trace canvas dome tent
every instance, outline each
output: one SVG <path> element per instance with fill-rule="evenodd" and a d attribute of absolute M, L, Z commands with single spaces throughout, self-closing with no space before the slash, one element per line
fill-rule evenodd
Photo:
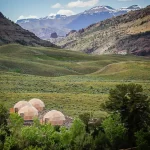
<path fill-rule="evenodd" d="M 59 111 L 55 110 L 51 110 L 53 111 L 50 111 L 44 115 L 43 120 L 45 123 L 49 123 L 53 125 L 63 125 L 64 121 L 66 120 L 64 115 Z"/>
<path fill-rule="evenodd" d="M 34 118 L 38 117 L 38 110 L 30 104 L 31 105 L 27 105 L 21 108 L 18 113 L 25 121 L 29 120 L 33 120 Z"/>
<path fill-rule="evenodd" d="M 45 105 L 44 102 L 39 99 L 35 98 L 32 99 L 28 102 L 33 106 L 40 112 L 44 109 Z"/>
<path fill-rule="evenodd" d="M 15 112 L 18 112 L 21 108 L 25 106 L 30 105 L 27 101 L 23 100 L 18 102 L 14 105 L 14 108 Z"/>

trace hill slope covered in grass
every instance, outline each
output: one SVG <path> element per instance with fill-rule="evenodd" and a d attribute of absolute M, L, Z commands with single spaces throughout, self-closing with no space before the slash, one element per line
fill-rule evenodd
<path fill-rule="evenodd" d="M 104 67 L 109 64 L 127 61 L 130 61 L 149 60 L 144 58 L 139 58 L 132 56 L 111 55 L 109 56 L 105 55 L 101 56 L 92 56 L 79 52 L 74 52 L 55 48 L 33 47 L 28 47 L 15 44 L 11 44 L 9 45 L 5 45 L 0 47 L 0 70 L 2 71 L 15 72 L 25 74 L 27 74 L 45 76 L 52 76 L 73 75 L 84 75 L 88 74 L 93 73 Z"/>
<path fill-rule="evenodd" d="M 150 49 L 149 45 L 150 41 L 150 5 L 145 8 L 140 10 L 132 11 L 124 15 L 105 20 L 95 24 L 93 24 L 88 27 L 71 34 L 57 43 L 57 44 L 66 49 L 70 49 L 76 51 L 81 51 L 86 53 L 99 54 L 129 54 L 131 53 L 137 55 L 146 56 L 150 55 Z"/>
<path fill-rule="evenodd" d="M 53 109 L 60 110 L 67 115 L 73 116 L 77 116 L 84 112 L 92 112 L 95 117 L 104 117 L 107 113 L 101 109 L 101 104 L 107 100 L 109 91 L 110 89 L 115 87 L 116 84 L 124 83 L 128 83 L 132 82 L 142 84 L 146 93 L 150 93 L 150 62 L 149 58 L 139 57 L 134 56 L 130 55 L 125 56 L 119 55 L 109 55 L 93 56 L 85 54 L 80 52 L 76 52 L 54 48 L 36 47 L 32 47 L 13 44 L 6 45 L 0 46 L 0 101 L 4 102 L 8 108 L 12 107 L 16 102 L 23 99 L 28 100 L 34 97 L 41 98 L 45 102 L 47 110 Z"/>

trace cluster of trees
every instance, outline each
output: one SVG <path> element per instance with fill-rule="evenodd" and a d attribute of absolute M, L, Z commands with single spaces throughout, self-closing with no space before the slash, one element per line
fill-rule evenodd
<path fill-rule="evenodd" d="M 79 115 L 79 118 L 76 118 L 70 128 L 54 126 L 47 124 L 41 125 L 38 120 L 34 120 L 33 126 L 24 126 L 22 118 L 16 114 L 9 115 L 7 109 L 2 105 L 0 105 L 0 150 L 116 150 L 128 148 L 132 148 L 142 150 L 150 150 L 150 101 L 147 96 L 143 93 L 143 89 L 141 85 L 133 84 L 123 84 L 121 85 L 117 85 L 115 89 L 111 90 L 109 96 L 109 100 L 103 105 L 106 109 L 110 111 L 109 116 L 103 120 L 101 119 L 95 123 L 89 123 L 91 115 L 87 113 Z"/>

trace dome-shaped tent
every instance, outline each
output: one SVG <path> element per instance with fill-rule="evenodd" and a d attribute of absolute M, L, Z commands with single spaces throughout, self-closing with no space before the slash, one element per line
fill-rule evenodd
<path fill-rule="evenodd" d="M 27 101 L 22 100 L 22 101 L 17 102 L 14 106 L 15 112 L 18 112 L 21 108 L 25 106 L 30 105 Z"/>
<path fill-rule="evenodd" d="M 32 120 L 37 117 L 38 117 L 38 110 L 30 104 L 30 105 L 25 106 L 20 109 L 18 113 L 19 115 L 23 117 L 24 120 Z"/>
<path fill-rule="evenodd" d="M 36 108 L 39 112 L 43 110 L 45 106 L 44 101 L 43 103 L 40 99 L 34 98 L 30 100 L 29 103 Z"/>
<path fill-rule="evenodd" d="M 64 121 L 66 120 L 64 115 L 59 111 L 55 110 L 51 110 L 53 111 L 50 111 L 44 115 L 43 120 L 45 123 L 49 123 L 53 125 L 63 125 Z"/>

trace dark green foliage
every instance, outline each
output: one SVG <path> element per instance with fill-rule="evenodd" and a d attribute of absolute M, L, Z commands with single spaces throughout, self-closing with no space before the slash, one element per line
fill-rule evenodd
<path fill-rule="evenodd" d="M 4 105 L 0 103 L 0 127 L 3 126 L 7 125 L 7 121 L 8 117 L 9 116 L 8 111 Z"/>
<path fill-rule="evenodd" d="M 5 128 L 5 126 L 1 127 L 0 128 L 0 149 L 3 149 L 4 143 L 5 140 L 7 136 L 7 132 Z"/>
<path fill-rule="evenodd" d="M 149 150 L 150 148 L 150 126 L 147 132 L 146 132 L 143 130 L 141 130 L 135 133 L 136 139 L 136 143 L 138 147 L 139 150 Z"/>
<path fill-rule="evenodd" d="M 131 145 L 135 143 L 134 134 L 136 132 L 143 128 L 143 129 L 147 129 L 147 128 L 150 123 L 150 111 L 149 102 L 148 96 L 147 96 L 143 93 L 143 89 L 141 85 L 135 84 L 124 84 L 120 85 L 117 85 L 116 88 L 110 91 L 109 100 L 106 104 L 106 106 L 109 110 L 113 111 L 118 112 L 121 114 L 121 119 L 124 124 L 125 122 L 125 125 L 128 130 L 128 134 L 129 142 L 131 142 Z"/>
<path fill-rule="evenodd" d="M 100 130 L 98 134 L 94 139 L 94 144 L 93 142 L 94 148 L 96 150 L 104 150 L 108 148 L 109 146 L 110 148 L 110 143 L 108 139 L 109 138 L 107 138 L 105 133 L 101 131 Z"/>
<path fill-rule="evenodd" d="M 88 131 L 88 124 L 91 117 L 90 113 L 82 113 L 84 114 L 80 114 L 79 117 L 83 122 L 84 123 L 86 127 L 86 131 Z"/>
<path fill-rule="evenodd" d="M 8 115 L 9 117 L 8 111 L 4 105 L 0 103 L 0 149 L 3 149 L 4 144 L 4 140 L 5 141 L 7 136 L 9 133 L 9 131 L 7 127 L 7 123 Z"/>
<path fill-rule="evenodd" d="M 103 121 L 102 126 L 104 130 L 106 138 L 107 138 L 110 144 L 112 149 L 120 149 L 124 140 L 125 140 L 126 134 L 126 128 L 125 128 L 123 123 L 121 122 L 121 118 L 119 114 L 114 114 L 110 116 Z"/>
<path fill-rule="evenodd" d="M 79 117 L 84 123 L 85 124 L 87 125 L 90 119 L 91 118 L 90 113 L 82 113 L 84 114 L 80 114 Z"/>

